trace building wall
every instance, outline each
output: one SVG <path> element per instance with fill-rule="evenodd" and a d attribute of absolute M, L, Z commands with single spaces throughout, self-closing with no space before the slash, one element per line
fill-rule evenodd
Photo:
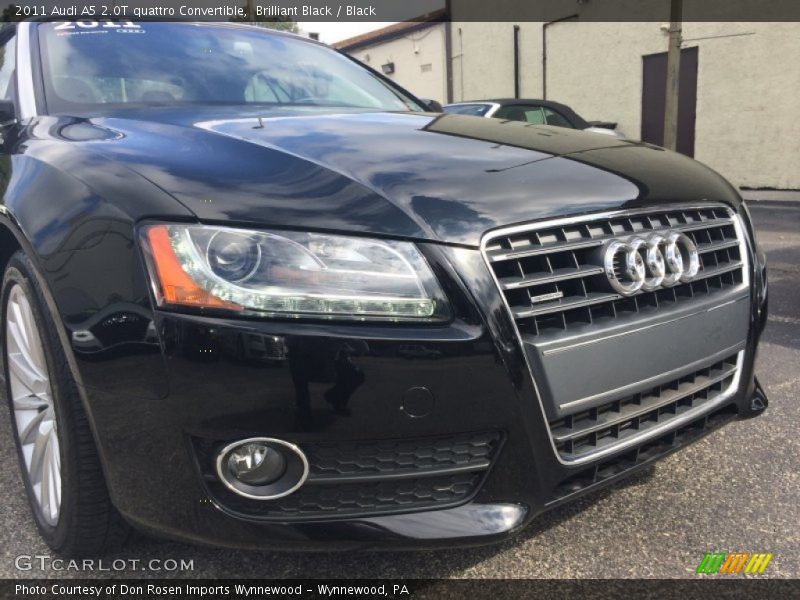
<path fill-rule="evenodd" d="M 509 97 L 514 95 L 513 34 L 514 23 L 498 22 L 452 22 L 452 49 L 453 93 L 454 101 Z M 541 23 L 518 23 L 520 30 L 519 36 L 520 52 L 520 89 L 522 97 L 541 97 Z"/>
<path fill-rule="evenodd" d="M 401 37 L 369 46 L 346 52 L 376 70 L 381 71 L 381 65 L 394 61 L 395 72 L 387 76 L 420 98 L 433 99 L 445 104 L 446 98 L 445 45 L 445 23 L 438 23 L 430 27 L 405 34 Z"/>
<path fill-rule="evenodd" d="M 800 23 L 684 23 L 684 47 L 698 46 L 699 58 L 695 157 L 723 174 L 738 186 L 800 189 L 800 82 Z M 641 130 L 642 56 L 667 50 L 667 37 L 659 23 L 614 23 L 567 21 L 547 27 L 547 98 L 568 104 L 586 119 L 616 121 L 624 134 L 637 140 Z M 513 95 L 513 23 L 453 22 L 452 26 L 454 98 L 469 100 Z M 520 23 L 521 97 L 542 97 L 542 23 Z"/>

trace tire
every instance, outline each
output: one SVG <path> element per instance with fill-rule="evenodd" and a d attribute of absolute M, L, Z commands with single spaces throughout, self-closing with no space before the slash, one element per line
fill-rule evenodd
<path fill-rule="evenodd" d="M 111 502 L 92 434 L 79 393 L 31 261 L 21 250 L 11 257 L 5 271 L 2 284 L 2 336 L 5 388 L 23 481 L 36 524 L 41 536 L 53 551 L 68 557 L 95 556 L 120 548 L 129 537 L 130 529 Z M 20 433 L 27 435 L 24 445 Z M 41 346 L 34 346 L 38 337 Z"/>

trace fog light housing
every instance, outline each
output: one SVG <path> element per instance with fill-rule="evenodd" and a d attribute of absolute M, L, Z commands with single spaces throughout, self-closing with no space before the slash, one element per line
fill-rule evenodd
<path fill-rule="evenodd" d="M 286 441 L 272 438 L 249 438 L 227 445 L 218 452 L 216 460 L 216 470 L 221 482 L 230 490 L 237 494 L 248 498 L 260 500 L 270 500 L 287 496 L 300 488 L 308 477 L 309 467 L 307 459 L 300 448 Z"/>
<path fill-rule="evenodd" d="M 274 482 L 282 476 L 286 467 L 286 460 L 283 453 L 262 442 L 253 442 L 236 447 L 228 456 L 228 468 L 236 479 L 244 483 L 252 485 L 264 485 Z"/>

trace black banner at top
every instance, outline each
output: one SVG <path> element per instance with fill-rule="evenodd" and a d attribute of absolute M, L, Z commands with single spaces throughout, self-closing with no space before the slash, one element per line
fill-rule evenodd
<path fill-rule="evenodd" d="M 667 22 L 676 3 L 680 5 L 683 21 L 775 21 L 800 21 L 800 0 L 172 0 L 18 0 L 0 3 L 4 21 L 34 18 L 51 20 L 112 19 L 210 20 L 215 21 L 267 21 L 276 20 L 345 22 L 350 21 L 374 21 L 379 22 L 440 20 L 490 22 L 546 22 L 567 19 L 593 22 Z"/>

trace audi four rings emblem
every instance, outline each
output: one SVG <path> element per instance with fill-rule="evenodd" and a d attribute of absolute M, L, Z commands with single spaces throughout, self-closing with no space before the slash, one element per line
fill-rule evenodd
<path fill-rule="evenodd" d="M 612 240 L 605 245 L 603 253 L 604 269 L 609 282 L 613 289 L 622 295 L 629 296 L 641 290 L 650 291 L 663 287 L 669 287 L 679 283 L 691 281 L 697 274 L 700 266 L 699 254 L 696 245 L 686 234 L 675 231 L 668 231 L 664 234 L 654 233 L 645 238 L 634 236 L 624 240 L 616 239 Z"/>

